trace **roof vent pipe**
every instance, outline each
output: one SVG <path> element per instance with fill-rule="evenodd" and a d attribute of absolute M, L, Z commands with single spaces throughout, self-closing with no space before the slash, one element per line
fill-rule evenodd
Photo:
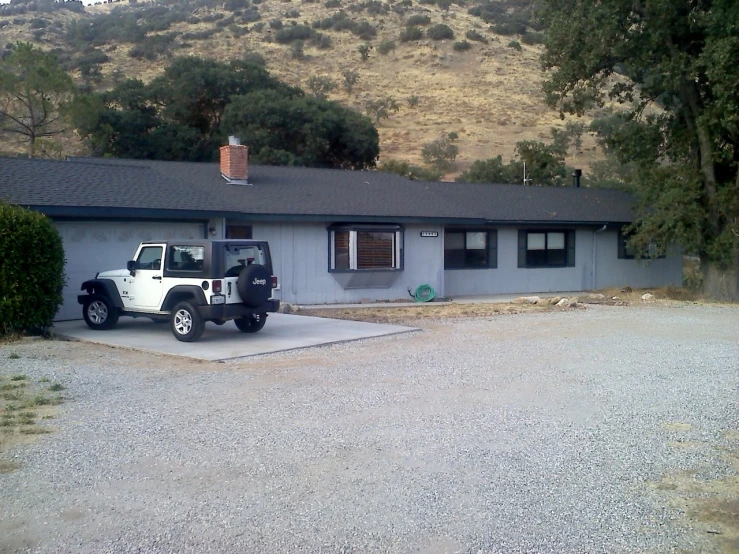
<path fill-rule="evenodd" d="M 575 169 L 572 174 L 573 180 L 573 187 L 576 188 L 580 188 L 581 181 L 582 171 L 581 169 Z"/>

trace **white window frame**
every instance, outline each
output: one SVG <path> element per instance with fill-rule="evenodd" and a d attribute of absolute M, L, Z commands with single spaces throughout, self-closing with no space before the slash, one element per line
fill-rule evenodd
<path fill-rule="evenodd" d="M 395 226 L 389 229 L 385 229 L 378 227 L 339 228 L 330 230 L 329 238 L 330 242 L 330 270 L 338 272 L 347 271 L 397 271 L 402 270 L 402 253 L 403 229 L 399 229 Z M 392 267 L 384 268 L 358 269 L 358 244 L 357 233 L 362 232 L 391 233 L 393 236 Z M 336 269 L 336 255 L 335 236 L 337 232 L 349 232 L 349 269 Z"/>

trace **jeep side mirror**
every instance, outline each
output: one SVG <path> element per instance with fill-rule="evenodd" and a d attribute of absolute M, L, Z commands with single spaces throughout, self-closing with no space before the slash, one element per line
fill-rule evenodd
<path fill-rule="evenodd" d="M 135 268 L 136 262 L 133 260 L 131 260 L 127 262 L 127 269 L 130 273 L 132 277 L 133 276 L 135 275 Z"/>

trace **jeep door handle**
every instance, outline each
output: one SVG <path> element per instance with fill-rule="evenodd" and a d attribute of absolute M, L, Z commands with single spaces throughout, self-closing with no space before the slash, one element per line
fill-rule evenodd
<path fill-rule="evenodd" d="M 156 280 L 160 280 L 161 282 L 162 277 L 160 276 L 153 276 L 152 279 Z"/>

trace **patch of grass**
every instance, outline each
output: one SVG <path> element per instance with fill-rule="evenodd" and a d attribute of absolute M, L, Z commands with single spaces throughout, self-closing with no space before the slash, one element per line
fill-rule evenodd
<path fill-rule="evenodd" d="M 0 442 L 0 454 L 18 443 L 28 442 L 32 436 L 46 434 L 52 432 L 54 428 L 43 425 L 38 425 L 39 421 L 53 419 L 55 410 L 54 406 L 60 404 L 64 399 L 61 395 L 50 392 L 58 393 L 66 388 L 61 383 L 51 383 L 50 379 L 45 377 L 35 382 L 25 375 L 0 375 L 0 431 L 2 438 Z M 0 458 L 0 473 L 15 470 L 17 465 L 8 465 Z"/>
<path fill-rule="evenodd" d="M 20 400 L 22 397 L 21 391 L 15 388 L 5 392 L 0 396 L 1 400 L 10 401 Z"/>
<path fill-rule="evenodd" d="M 14 461 L 6 460 L 0 460 L 0 474 L 7 473 L 15 470 L 20 468 L 21 466 L 20 464 Z"/>
<path fill-rule="evenodd" d="M 47 434 L 52 432 L 51 429 L 44 427 L 32 427 L 23 427 L 20 429 L 20 433 L 28 435 L 43 434 Z"/>
<path fill-rule="evenodd" d="M 29 405 L 38 406 L 52 405 L 52 399 L 42 395 L 37 395 L 30 401 Z"/>
<path fill-rule="evenodd" d="M 0 391 L 12 391 L 26 386 L 26 382 L 9 382 L 7 383 L 2 383 L 0 386 Z"/>

